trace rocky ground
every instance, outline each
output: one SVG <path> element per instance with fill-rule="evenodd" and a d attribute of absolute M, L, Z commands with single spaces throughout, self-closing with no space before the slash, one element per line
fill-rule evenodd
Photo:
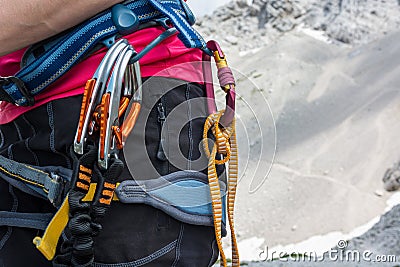
<path fill-rule="evenodd" d="M 400 130 L 400 121 L 396 115 L 400 112 L 400 96 L 399 92 L 400 76 L 400 1 L 310 0 L 255 0 L 251 2 L 238 0 L 230 3 L 198 21 L 197 26 L 205 36 L 222 41 L 238 81 L 238 124 L 241 148 L 241 180 L 239 186 L 236 222 L 243 260 L 251 266 L 320 266 L 321 262 L 250 262 L 259 258 L 260 251 L 264 246 L 272 247 L 303 243 L 317 236 L 321 238 L 307 247 L 313 250 L 326 251 L 334 247 L 340 239 L 348 241 L 347 249 L 360 251 L 371 250 L 374 254 L 396 255 L 400 261 L 400 207 L 396 206 L 385 214 L 387 202 L 393 194 L 383 190 L 398 185 L 393 183 L 384 187 L 382 179 L 398 182 L 398 165 L 392 165 L 400 159 L 400 142 L 397 137 Z M 358 263 L 335 262 L 325 259 L 323 266 L 392 266 L 393 263 L 362 262 Z M 367 224 L 370 231 L 353 232 L 354 228 Z M 335 242 L 322 242 L 332 235 Z"/>
<path fill-rule="evenodd" d="M 300 267 L 327 266 L 349 266 L 353 267 L 376 266 L 400 266 L 400 255 L 399 251 L 400 243 L 400 204 L 381 217 L 378 223 L 373 226 L 368 232 L 345 243 L 346 248 L 342 249 L 336 247 L 332 249 L 330 254 L 326 253 L 322 256 L 313 259 L 309 258 L 303 258 L 299 255 L 293 255 L 292 258 L 277 260 L 269 262 L 250 262 L 242 264 L 252 267 L 273 267 L 296 266 Z M 390 257 L 397 256 L 398 261 L 394 262 L 378 262 L 382 259 L 375 257 L 378 255 L 383 256 L 382 261 L 389 261 Z"/>
<path fill-rule="evenodd" d="M 226 46 L 236 46 L 241 51 L 262 47 L 276 39 L 277 37 L 298 27 L 304 27 L 324 31 L 329 38 L 333 41 L 349 44 L 355 44 L 366 43 L 398 28 L 400 23 L 399 0 L 367 0 L 363 1 L 349 0 L 265 0 L 255 0 L 250 3 L 246 0 L 237 0 L 219 8 L 210 16 L 206 16 L 197 21 L 204 34 L 218 40 L 222 40 Z"/>

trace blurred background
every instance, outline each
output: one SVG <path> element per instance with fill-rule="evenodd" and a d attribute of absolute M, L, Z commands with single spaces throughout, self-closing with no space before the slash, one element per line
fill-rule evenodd
<path fill-rule="evenodd" d="M 400 1 L 394 0 L 274 0 L 202 1 L 188 0 L 198 17 L 196 27 L 206 38 L 218 40 L 224 49 L 237 80 L 237 115 L 239 140 L 241 179 L 239 185 L 236 214 L 237 231 L 242 261 L 252 266 L 286 266 L 290 263 L 265 262 L 265 250 L 300 255 L 315 253 L 321 255 L 333 248 L 340 248 L 346 251 L 371 251 L 373 255 L 395 255 L 400 262 L 400 163 L 400 116 Z M 372 262 L 348 263 L 344 266 L 395 266 L 394 263 Z M 291 263 L 299 266 L 315 266 L 309 263 Z M 216 88 L 218 98 L 223 99 L 223 93 Z M 229 251 L 229 238 L 225 246 Z"/>
<path fill-rule="evenodd" d="M 202 1 L 196 0 L 190 0 L 187 2 L 196 16 L 202 16 L 206 14 L 211 14 L 216 8 L 221 6 L 227 3 L 231 0 L 200 0 Z"/>

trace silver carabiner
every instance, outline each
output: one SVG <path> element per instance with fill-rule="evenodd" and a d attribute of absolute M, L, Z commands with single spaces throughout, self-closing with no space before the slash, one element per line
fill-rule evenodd
<path fill-rule="evenodd" d="M 80 115 L 79 123 L 76 134 L 74 140 L 74 151 L 79 154 L 83 154 L 87 136 L 88 136 L 89 127 L 93 120 L 92 115 L 95 111 L 96 108 L 101 101 L 101 98 L 104 93 L 111 71 L 118 56 L 124 48 L 128 47 L 129 43 L 125 39 L 121 39 L 112 46 L 107 52 L 93 76 L 87 83 L 85 89 Z"/>
<path fill-rule="evenodd" d="M 132 47 L 125 39 L 121 39 L 110 47 L 93 76 L 86 84 L 81 110 L 79 123 L 74 142 L 74 149 L 76 153 L 83 154 L 88 138 L 92 136 L 97 138 L 94 134 L 98 134 L 98 164 L 102 169 L 107 169 L 110 157 L 117 156 L 118 150 L 122 149 L 125 141 L 134 126 L 141 108 L 142 94 L 142 82 L 139 62 L 130 63 L 131 59 L 137 54 Z M 122 124 L 121 116 L 125 113 L 125 119 Z"/>
<path fill-rule="evenodd" d="M 119 54 L 116 61 L 109 81 L 105 92 L 102 97 L 101 103 L 100 120 L 100 135 L 99 142 L 98 163 L 101 168 L 106 169 L 108 168 L 108 162 L 111 155 L 116 153 L 117 148 L 115 142 L 115 135 L 120 131 L 119 122 L 119 115 L 122 87 L 123 82 L 128 63 L 134 52 L 132 47 L 129 45 L 124 48 Z"/>
<path fill-rule="evenodd" d="M 130 77 L 129 81 L 129 85 L 133 93 L 133 95 L 131 99 L 128 107 L 125 113 L 126 114 L 124 118 L 123 123 L 121 127 L 121 136 L 122 144 L 125 144 L 127 138 L 131 132 L 135 125 L 139 114 L 141 109 L 142 99 L 142 81 L 139 61 L 137 61 L 129 65 L 128 70 L 129 74 L 127 75 Z"/>

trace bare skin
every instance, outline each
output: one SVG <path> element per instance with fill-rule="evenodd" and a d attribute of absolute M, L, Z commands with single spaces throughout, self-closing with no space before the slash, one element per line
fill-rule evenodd
<path fill-rule="evenodd" d="M 0 36 L 0 56 L 7 54 L 54 35 L 74 26 L 104 10 L 114 5 L 124 1 L 118 0 L 21 0 L 0 0 L 0 23 L 1 27 Z"/>

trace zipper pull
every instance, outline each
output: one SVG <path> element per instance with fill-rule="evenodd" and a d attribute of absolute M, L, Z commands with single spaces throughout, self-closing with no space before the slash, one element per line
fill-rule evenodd
<path fill-rule="evenodd" d="M 163 106 L 162 102 L 159 102 L 157 107 L 158 115 L 158 120 L 160 124 L 160 140 L 157 153 L 157 159 L 159 159 L 161 161 L 166 161 L 167 159 L 167 158 L 164 151 L 165 140 L 162 134 L 162 131 L 164 123 L 166 119 L 164 106 Z"/>

